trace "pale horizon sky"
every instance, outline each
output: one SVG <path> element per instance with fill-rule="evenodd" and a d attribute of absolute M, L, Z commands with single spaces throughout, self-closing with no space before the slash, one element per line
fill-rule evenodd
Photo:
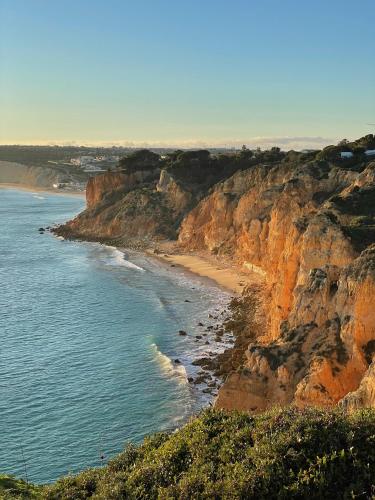
<path fill-rule="evenodd" d="M 372 60 L 375 49 L 375 2 L 371 0 L 352 1 L 346 0 L 317 0 L 313 2 L 266 0 L 180 0 L 66 0 L 62 2 L 42 0 L 0 0 L 0 144 L 66 144 L 191 147 L 236 146 L 246 143 L 249 147 L 278 145 L 286 149 L 316 148 L 334 143 L 343 138 L 353 139 L 375 131 L 375 67 Z"/>

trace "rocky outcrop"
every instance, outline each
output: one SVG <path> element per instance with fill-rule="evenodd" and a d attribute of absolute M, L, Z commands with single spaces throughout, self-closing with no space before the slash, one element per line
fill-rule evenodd
<path fill-rule="evenodd" d="M 354 410 L 359 408 L 370 407 L 375 407 L 375 366 L 374 361 L 370 366 L 367 371 L 363 377 L 357 390 L 349 393 L 341 400 L 340 404 L 345 408 L 349 410 Z"/>
<path fill-rule="evenodd" d="M 178 223 L 191 205 L 196 199 L 190 191 L 183 187 L 169 174 L 159 169 L 144 169 L 130 172 L 123 171 L 109 172 L 93 177 L 88 182 L 86 192 L 87 208 L 73 220 L 57 229 L 55 232 L 67 238 L 79 238 L 97 241 L 110 241 L 114 243 L 131 246 L 146 246 L 160 239 L 176 239 Z"/>
<path fill-rule="evenodd" d="M 90 178 L 87 184 L 86 191 L 87 208 L 91 208 L 103 202 L 106 198 L 110 200 L 113 199 L 120 198 L 126 193 L 132 190 L 146 181 L 152 181 L 158 178 L 160 170 L 158 169 L 154 169 L 150 170 L 142 170 L 135 172 L 128 173 L 119 171 L 120 172 L 109 172 Z"/>
<path fill-rule="evenodd" d="M 176 180 L 171 173 L 166 170 L 162 170 L 160 176 L 159 180 L 156 186 L 157 192 L 163 193 L 165 196 L 168 204 L 174 212 L 180 214 L 184 213 L 194 200 L 193 192 L 183 189 L 182 187 Z"/>

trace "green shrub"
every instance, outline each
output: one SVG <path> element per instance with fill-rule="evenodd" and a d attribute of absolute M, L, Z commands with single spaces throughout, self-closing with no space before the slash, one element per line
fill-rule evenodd
<path fill-rule="evenodd" d="M 64 478 L 44 489 L 42 498 L 51 499 L 187 499 L 215 499 L 330 498 L 371 498 L 375 493 L 375 410 L 360 410 L 348 416 L 341 409 L 330 410 L 285 408 L 273 410 L 261 415 L 252 416 L 248 414 L 207 409 L 179 430 L 171 434 L 159 434 L 147 439 L 138 447 L 131 445 L 102 469 L 89 470 L 74 477 Z"/>
<path fill-rule="evenodd" d="M 29 499 L 31 500 L 41 498 L 41 493 L 42 487 L 36 486 L 29 483 L 21 479 L 16 478 L 10 475 L 0 474 L 0 500 L 23 499 Z"/>

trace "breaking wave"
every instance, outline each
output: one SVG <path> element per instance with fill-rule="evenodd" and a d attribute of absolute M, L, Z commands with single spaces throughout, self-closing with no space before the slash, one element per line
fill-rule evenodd
<path fill-rule="evenodd" d="M 155 343 L 151 343 L 151 347 L 154 353 L 155 359 L 164 374 L 169 377 L 172 376 L 176 377 L 178 379 L 179 383 L 184 384 L 188 383 L 186 369 L 182 364 L 177 364 L 172 361 L 169 357 L 161 352 Z"/>
<path fill-rule="evenodd" d="M 133 263 L 126 259 L 126 257 L 125 253 L 119 250 L 115 247 L 110 246 L 106 245 L 105 248 L 111 250 L 110 256 L 109 254 L 106 264 L 108 265 L 117 266 L 122 266 L 144 272 L 146 270 L 145 269 Z"/>

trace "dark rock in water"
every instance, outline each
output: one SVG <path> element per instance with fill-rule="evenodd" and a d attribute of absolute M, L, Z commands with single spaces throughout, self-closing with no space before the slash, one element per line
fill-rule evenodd
<path fill-rule="evenodd" d="M 201 359 L 194 360 L 192 363 L 192 365 L 197 366 L 204 366 L 206 365 L 211 361 L 207 358 L 199 358 Z"/>
<path fill-rule="evenodd" d="M 207 341 L 206 340 L 205 345 L 209 345 L 210 343 L 211 342 Z"/>
<path fill-rule="evenodd" d="M 184 336 L 188 335 L 187 334 L 187 332 L 183 330 L 179 330 L 179 335 Z"/>
<path fill-rule="evenodd" d="M 190 303 L 191 301 L 187 299 L 185 299 L 184 302 L 186 302 Z"/>
<path fill-rule="evenodd" d="M 207 375 L 203 373 L 204 374 L 199 375 L 199 373 L 197 377 L 194 381 L 194 384 L 198 385 L 206 382 L 206 381 L 208 377 Z"/>
<path fill-rule="evenodd" d="M 174 360 L 174 363 L 177 364 L 181 364 L 181 362 L 178 358 Z"/>
<path fill-rule="evenodd" d="M 205 388 L 207 389 L 203 389 L 202 392 L 205 393 L 211 394 L 212 392 L 213 391 L 209 388 Z"/>
<path fill-rule="evenodd" d="M 195 338 L 198 339 L 202 339 L 202 336 L 200 335 L 196 335 Z"/>
<path fill-rule="evenodd" d="M 43 232 L 46 230 L 42 227 L 38 229 L 38 231 Z"/>
<path fill-rule="evenodd" d="M 170 268 L 171 267 L 176 267 L 175 264 L 171 264 Z"/>
<path fill-rule="evenodd" d="M 193 377 L 188 377 L 188 382 L 191 383 L 194 381 Z"/>
<path fill-rule="evenodd" d="M 204 325 L 201 321 L 200 323 L 199 321 L 198 326 L 204 326 Z"/>

